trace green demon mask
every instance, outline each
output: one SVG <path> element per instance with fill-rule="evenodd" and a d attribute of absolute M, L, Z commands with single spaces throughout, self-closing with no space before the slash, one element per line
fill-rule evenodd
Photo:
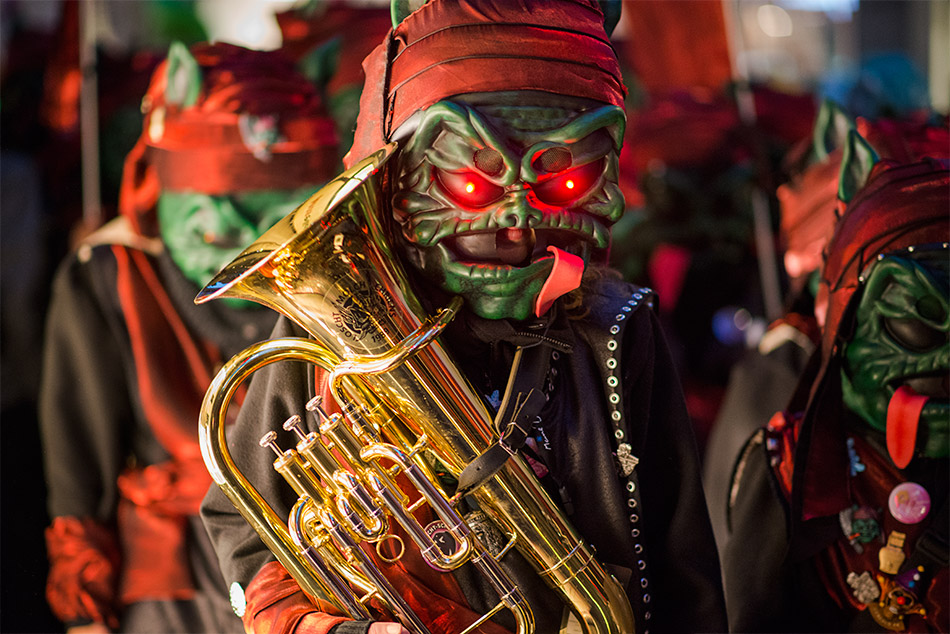
<path fill-rule="evenodd" d="M 398 243 L 411 266 L 444 291 L 463 296 L 472 311 L 483 318 L 524 320 L 532 315 L 535 299 L 552 270 L 555 259 L 547 247 L 554 247 L 587 261 L 591 254 L 609 246 L 609 227 L 621 217 L 625 206 L 618 184 L 618 157 L 625 121 L 622 109 L 588 100 L 539 93 L 511 92 L 471 95 L 438 102 L 421 113 L 413 134 L 400 156 L 394 183 L 392 204 Z"/>
<path fill-rule="evenodd" d="M 159 192 L 156 208 L 159 233 L 173 261 L 187 279 L 200 288 L 266 230 L 298 206 L 336 171 L 338 144 L 314 84 L 289 61 L 275 54 L 226 45 L 196 45 L 192 50 L 177 41 L 171 45 L 165 65 L 156 71 L 156 77 L 143 101 L 144 123 L 142 163 L 129 173 L 146 174 L 145 162 L 151 166 Z M 247 303 L 228 302 L 237 307 Z"/>
<path fill-rule="evenodd" d="M 879 258 L 865 274 L 865 289 L 856 310 L 853 335 L 843 349 L 842 386 L 844 404 L 874 429 L 887 432 L 889 447 L 892 435 L 908 434 L 910 443 L 916 443 L 916 454 L 930 457 L 946 457 L 950 451 L 950 409 L 948 403 L 948 378 L 950 371 L 950 313 L 948 309 L 950 261 L 945 249 L 930 251 L 893 254 Z M 923 409 L 902 416 L 901 408 L 914 406 L 918 409 L 923 402 Z M 894 425 L 904 425 L 905 429 L 894 429 Z"/>
<path fill-rule="evenodd" d="M 252 191 L 236 193 L 229 196 L 217 196 L 194 192 L 163 191 L 159 198 L 157 212 L 161 236 L 172 259 L 185 276 L 200 288 L 267 229 L 303 202 L 318 187 L 314 185 L 294 190 Z"/>

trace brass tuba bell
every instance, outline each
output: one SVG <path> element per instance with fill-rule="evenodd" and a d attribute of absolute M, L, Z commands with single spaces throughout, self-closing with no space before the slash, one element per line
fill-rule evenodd
<path fill-rule="evenodd" d="M 519 456 L 513 456 L 499 472 L 472 492 L 479 505 L 510 538 L 500 553 L 490 554 L 455 508 L 458 501 L 445 493 L 424 456 L 434 457 L 454 476 L 494 442 L 491 414 L 436 338 L 462 305 L 459 298 L 429 318 L 411 290 L 383 231 L 380 181 L 385 164 L 397 150 L 392 143 L 336 178 L 253 243 L 199 293 L 197 303 L 224 296 L 256 301 L 289 317 L 314 337 L 273 339 L 251 346 L 223 366 L 206 393 L 199 421 L 201 453 L 214 480 L 307 594 L 330 602 L 354 618 L 369 618 L 366 602 L 378 598 L 409 631 L 424 633 L 429 630 L 398 595 L 398 580 L 388 580 L 359 544 L 391 541 L 390 521 L 399 522 L 430 565 L 446 572 L 472 561 L 498 594 L 499 603 L 464 631 L 471 632 L 500 609 L 511 610 L 521 634 L 534 631 L 534 615 L 520 591 L 498 562 L 511 546 L 517 548 L 549 586 L 559 593 L 587 634 L 634 634 L 631 604 L 617 581 L 606 572 Z M 325 415 L 317 401 L 306 407 L 321 414 L 320 432 L 305 433 L 294 416 L 283 425 L 300 437 L 296 448 L 284 451 L 274 444 L 273 431 L 261 440 L 278 454 L 274 465 L 300 496 L 288 520 L 282 519 L 235 466 L 226 443 L 224 418 L 239 384 L 266 364 L 287 359 L 311 362 L 329 372 L 328 386 L 345 414 Z M 444 553 L 412 516 L 413 510 L 426 503 L 455 539 L 455 549 Z M 411 503 L 393 481 L 401 473 L 420 493 Z"/>

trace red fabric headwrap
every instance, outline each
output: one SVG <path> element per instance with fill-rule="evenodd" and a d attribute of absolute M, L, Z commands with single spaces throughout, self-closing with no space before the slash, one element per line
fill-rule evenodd
<path fill-rule="evenodd" d="M 497 0 L 493 2 L 461 0 L 451 2 L 434 0 L 422 6 L 400 23 L 364 61 L 365 80 L 354 143 L 345 160 L 348 167 L 385 144 L 393 132 L 414 113 L 453 96 L 467 93 L 530 90 L 587 98 L 623 107 L 626 92 L 617 58 L 603 27 L 603 13 L 593 0 Z"/>
<path fill-rule="evenodd" d="M 825 265 L 817 299 L 818 303 L 828 302 L 828 309 L 823 331 L 822 352 L 825 363 L 832 353 L 842 319 L 859 284 L 859 277 L 878 254 L 901 250 L 909 246 L 947 242 L 950 238 L 950 164 L 945 160 L 927 159 L 913 164 L 900 165 L 890 161 L 882 161 L 875 166 L 867 183 L 848 205 L 828 246 Z"/>
<path fill-rule="evenodd" d="M 883 160 L 875 166 L 867 183 L 847 206 L 826 249 L 826 259 L 816 303 L 827 302 L 828 310 L 822 334 L 820 366 L 811 383 L 795 465 L 797 481 L 793 504 L 802 519 L 834 515 L 848 502 L 848 459 L 844 444 L 840 389 L 829 388 L 837 381 L 836 348 L 851 303 L 860 287 L 860 277 L 879 254 L 897 251 L 913 246 L 947 242 L 950 238 L 948 215 L 950 208 L 950 164 L 945 160 L 926 159 L 909 165 Z"/>
<path fill-rule="evenodd" d="M 167 60 L 157 67 L 143 101 L 143 133 L 126 160 L 120 196 L 120 213 L 128 217 L 138 231 L 154 236 L 154 205 L 162 189 L 200 192 L 215 195 L 252 190 L 285 190 L 324 183 L 338 172 L 338 141 L 333 123 L 312 83 L 300 74 L 289 59 L 277 51 L 255 51 L 228 44 L 204 44 L 191 49 L 201 73 L 201 91 L 195 104 L 186 107 L 166 102 L 166 89 L 169 81 Z"/>

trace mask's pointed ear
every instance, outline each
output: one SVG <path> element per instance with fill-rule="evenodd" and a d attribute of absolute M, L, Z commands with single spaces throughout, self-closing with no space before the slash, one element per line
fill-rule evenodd
<path fill-rule="evenodd" d="M 298 61 L 297 68 L 307 79 L 321 90 L 324 90 L 338 69 L 340 56 L 341 42 L 341 37 L 334 37 L 312 48 Z"/>
<path fill-rule="evenodd" d="M 825 161 L 830 153 L 846 144 L 849 132 L 856 129 L 854 122 L 837 103 L 828 99 L 824 99 L 820 107 L 813 131 L 812 145 L 815 156 L 819 162 Z"/>
<path fill-rule="evenodd" d="M 613 31 L 619 22 L 622 10 L 622 0 L 599 0 L 599 4 L 604 15 L 604 25 L 605 31 L 608 37 L 612 36 Z"/>
<path fill-rule="evenodd" d="M 391 13 L 393 28 L 395 28 L 410 14 L 418 9 L 425 4 L 428 0 L 391 0 Z"/>
<path fill-rule="evenodd" d="M 165 98 L 166 104 L 173 104 L 185 108 L 193 106 L 197 101 L 201 91 L 202 77 L 201 70 L 195 58 L 183 43 L 175 40 L 170 46 L 167 60 Z"/>
<path fill-rule="evenodd" d="M 848 135 L 844 148 L 839 178 L 838 198 L 845 203 L 850 202 L 856 193 L 865 185 L 872 169 L 879 159 L 877 154 L 873 148 L 856 130 L 851 130 Z"/>

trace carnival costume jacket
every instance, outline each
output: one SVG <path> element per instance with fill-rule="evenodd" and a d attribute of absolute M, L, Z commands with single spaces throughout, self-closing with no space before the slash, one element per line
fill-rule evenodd
<path fill-rule="evenodd" d="M 887 338 L 871 339 L 867 325 L 884 330 L 890 322 L 880 312 L 861 312 L 867 297 L 875 308 L 882 304 L 880 288 L 894 289 L 910 308 L 902 314 L 891 299 L 891 315 L 918 315 L 931 298 L 946 306 L 946 261 L 950 228 L 946 216 L 950 177 L 947 160 L 926 159 L 916 162 L 879 161 L 865 183 L 844 208 L 826 253 L 818 302 L 827 306 L 821 341 L 785 411 L 776 413 L 764 428 L 753 435 L 737 461 L 729 502 L 730 539 L 722 559 L 731 632 L 947 632 L 950 628 L 950 577 L 948 573 L 948 460 L 945 453 L 920 440 L 939 436 L 940 424 L 946 425 L 947 313 L 942 307 L 934 343 L 916 350 L 889 329 Z M 875 428 L 846 401 L 847 379 L 855 385 L 858 372 L 848 365 L 861 352 L 886 371 L 875 375 L 873 394 L 885 398 L 888 419 Z M 913 256 L 945 265 L 914 277 L 876 277 L 876 266 L 913 267 Z M 939 388 L 925 394 L 912 390 L 912 381 L 921 376 L 932 377 Z M 907 410 L 908 400 L 920 405 L 912 417 Z M 928 291 L 914 296 L 916 280 Z M 922 315 L 905 321 L 922 323 Z M 918 436 L 917 423 L 928 430 Z"/>
<path fill-rule="evenodd" d="M 624 583 L 640 632 L 722 632 L 726 630 L 719 567 L 701 486 L 697 452 L 682 397 L 678 382 L 653 310 L 651 292 L 605 277 L 584 291 L 583 312 L 572 318 L 558 302 L 551 318 L 537 323 L 482 320 L 464 312 L 449 327 L 442 339 L 472 383 L 491 402 L 504 387 L 515 345 L 544 340 L 551 350 L 551 362 L 544 388 L 548 401 L 541 411 L 528 461 L 580 533 L 595 546 L 597 557 Z M 255 415 L 241 416 L 230 437 L 236 463 L 268 500 L 281 500 L 284 512 L 292 505 L 291 491 L 271 468 L 271 458 L 258 449 L 256 439 L 293 413 L 300 412 L 320 380 L 302 364 L 281 363 L 262 369 L 250 388 L 244 411 Z M 435 632 L 458 631 L 497 600 L 465 567 L 453 575 L 436 575 L 417 558 L 400 561 L 397 585 Z M 220 491 L 213 487 L 202 505 L 202 515 L 216 548 L 226 580 L 243 588 L 288 580 L 259 539 Z M 502 560 L 531 602 L 541 632 L 557 632 L 564 608 L 515 552 Z M 317 611 L 292 583 L 271 594 L 270 603 L 281 600 L 295 616 L 269 631 L 332 632 L 365 631 L 366 626 L 327 615 L 300 622 L 306 612 Z M 244 618 L 249 632 L 261 626 L 256 619 L 269 605 L 253 600 L 249 600 Z M 297 334 L 287 320 L 280 320 L 275 335 Z M 468 521 L 480 524 L 476 508 Z M 491 525 L 480 531 L 491 536 Z"/>
<path fill-rule="evenodd" d="M 47 532 L 51 565 L 47 595 L 56 615 L 68 625 L 97 621 L 126 632 L 149 631 L 240 632 L 241 624 L 229 611 L 225 588 L 197 511 L 211 480 L 199 454 L 195 424 L 206 386 L 221 360 L 268 333 L 277 315 L 256 307 L 246 311 L 195 307 L 192 300 L 196 291 L 157 243 L 129 230 L 123 218 L 103 227 L 61 265 L 55 280 L 48 319 L 41 401 L 41 423 L 52 525 Z"/>

